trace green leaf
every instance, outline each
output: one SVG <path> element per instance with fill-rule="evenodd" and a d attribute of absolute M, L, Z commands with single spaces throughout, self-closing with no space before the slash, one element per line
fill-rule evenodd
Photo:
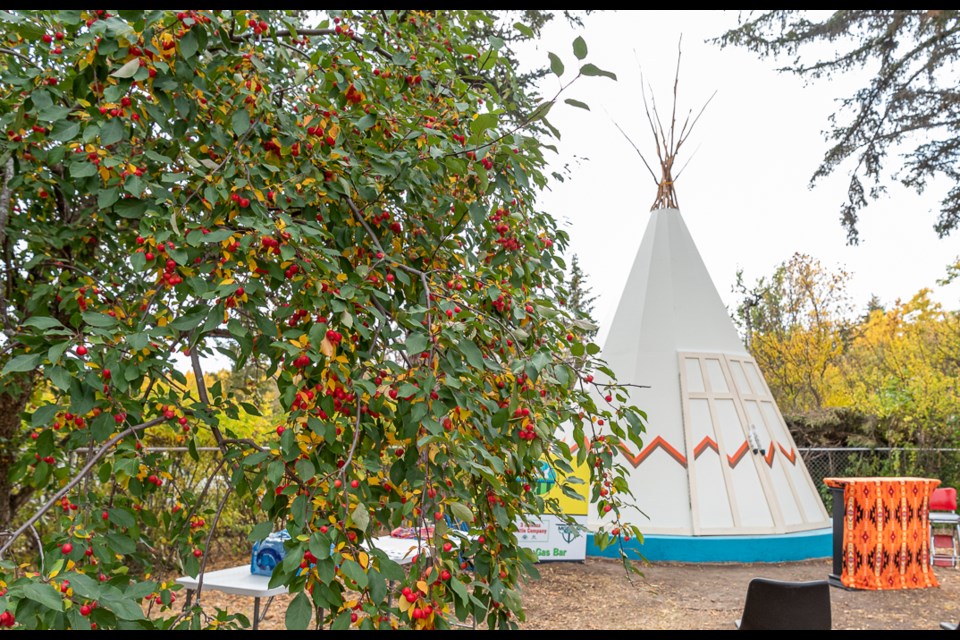
<path fill-rule="evenodd" d="M 513 27 L 518 31 L 524 36 L 528 38 L 534 38 L 535 36 L 534 32 L 531 28 L 524 24 L 520 22 L 516 22 Z"/>
<path fill-rule="evenodd" d="M 548 56 L 550 61 L 550 66 L 551 72 L 558 76 L 562 76 L 564 72 L 564 66 L 562 62 L 559 57 L 551 52 L 548 52 Z"/>
<path fill-rule="evenodd" d="M 452 577 L 449 583 L 453 591 L 460 599 L 462 603 L 467 604 L 469 600 L 468 592 L 465 585 L 461 581 L 454 577 Z"/>
<path fill-rule="evenodd" d="M 219 242 L 230 238 L 234 233 L 234 231 L 230 229 L 218 229 L 212 231 L 204 236 L 204 242 L 208 243 Z"/>
<path fill-rule="evenodd" d="M 110 74 L 112 77 L 123 78 L 132 78 L 140 67 L 140 61 L 139 57 L 135 57 L 126 63 L 114 72 Z"/>
<path fill-rule="evenodd" d="M 136 550 L 136 543 L 130 538 L 126 536 L 112 533 L 106 535 L 107 541 L 111 548 L 111 551 L 124 555 L 128 555 L 134 553 Z"/>
<path fill-rule="evenodd" d="M 104 124 L 100 132 L 100 141 L 103 146 L 108 146 L 116 143 L 123 139 L 124 135 L 124 126 L 120 118 L 113 118 Z"/>
<path fill-rule="evenodd" d="M 458 502 L 452 502 L 448 506 L 454 517 L 463 522 L 468 524 L 473 522 L 474 518 L 472 511 L 465 504 Z"/>
<path fill-rule="evenodd" d="M 97 173 L 97 167 L 93 163 L 84 161 L 85 162 L 73 163 L 70 166 L 70 174 L 72 178 L 80 178 L 92 176 Z"/>
<path fill-rule="evenodd" d="M 341 564 L 340 568 L 343 575 L 357 583 L 358 589 L 364 589 L 368 584 L 368 577 L 361 566 L 356 561 L 350 560 L 344 560 Z"/>
<path fill-rule="evenodd" d="M 371 113 L 372 114 L 367 114 L 358 120 L 355 125 L 360 131 L 364 131 L 368 129 L 373 126 L 376 122 L 376 115 Z"/>
<path fill-rule="evenodd" d="M 382 575 L 371 569 L 368 574 L 369 579 L 370 593 L 371 600 L 375 603 L 380 603 L 385 600 L 387 592 L 387 585 L 386 581 Z"/>
<path fill-rule="evenodd" d="M 135 518 L 128 509 L 120 508 L 110 508 L 108 510 L 109 522 L 121 527 L 131 527 L 135 526 L 136 522 Z"/>
<path fill-rule="evenodd" d="M 484 369 L 484 362 L 481 351 L 472 340 L 465 339 L 457 345 L 459 350 L 462 352 L 471 366 L 477 369 Z"/>
<path fill-rule="evenodd" d="M 59 408 L 55 405 L 49 405 L 49 404 L 38 408 L 31 416 L 31 426 L 35 427 L 47 425 L 55 416 Z"/>
<path fill-rule="evenodd" d="M 100 597 L 102 589 L 100 583 L 88 576 L 81 573 L 77 572 L 63 575 L 62 578 L 69 580 L 71 588 L 74 590 L 74 595 L 84 598 L 91 599 L 96 599 Z"/>
<path fill-rule="evenodd" d="M 614 73 L 598 68 L 593 63 L 589 63 L 582 66 L 580 70 L 580 74 L 587 76 L 601 76 L 609 78 L 616 81 L 617 77 Z"/>
<path fill-rule="evenodd" d="M 23 324 L 23 326 L 35 327 L 43 330 L 55 327 L 63 327 L 63 325 L 57 320 L 53 318 L 44 316 L 34 316 L 27 319 Z"/>
<path fill-rule="evenodd" d="M 586 57 L 587 53 L 587 45 L 582 37 L 578 36 L 573 43 L 573 50 L 574 54 L 578 60 L 582 60 Z"/>
<path fill-rule="evenodd" d="M 41 354 L 27 354 L 17 356 L 9 361 L 0 373 L 0 375 L 5 375 L 9 373 L 26 372 L 34 370 L 40 362 Z"/>
<path fill-rule="evenodd" d="M 140 606 L 131 600 L 124 598 L 111 599 L 105 596 L 102 601 L 106 606 L 110 610 L 119 618 L 125 620 L 140 620 L 145 618 L 144 614 Z"/>
<path fill-rule="evenodd" d="M 366 530 L 369 524 L 369 514 L 366 505 L 360 502 L 351 514 L 350 518 L 356 527 L 364 531 Z"/>
<path fill-rule="evenodd" d="M 116 187 L 108 189 L 103 189 L 98 192 L 98 207 L 101 209 L 105 209 L 113 205 L 117 201 L 119 196 L 118 189 Z"/>
<path fill-rule="evenodd" d="M 535 353 L 530 362 L 538 373 L 551 361 L 550 355 L 542 351 Z"/>
<path fill-rule="evenodd" d="M 480 115 L 472 121 L 470 126 L 473 133 L 477 134 L 496 126 L 498 122 L 498 115 L 495 113 L 485 113 Z"/>
<path fill-rule="evenodd" d="M 585 348 L 587 353 L 590 355 L 594 355 L 598 354 L 601 350 L 599 346 L 594 343 L 588 343 Z"/>
<path fill-rule="evenodd" d="M 586 103 L 570 98 L 564 100 L 566 104 L 586 110 L 590 111 L 590 107 Z"/>
<path fill-rule="evenodd" d="M 181 331 L 190 331 L 197 327 L 205 318 L 208 312 L 204 311 L 198 312 L 178 317 L 177 319 L 170 323 L 170 326 Z"/>
<path fill-rule="evenodd" d="M 182 55 L 186 60 L 194 56 L 198 50 L 199 46 L 198 38 L 196 32 L 191 28 L 180 40 L 180 50 Z"/>
<path fill-rule="evenodd" d="M 85 323 L 91 326 L 103 328 L 110 327 L 116 325 L 116 319 L 110 316 L 96 312 L 85 312 L 81 314 Z"/>
<path fill-rule="evenodd" d="M 287 629 L 298 630 L 303 630 L 307 629 L 313 614 L 313 606 L 305 592 L 301 591 L 294 598 L 290 603 L 286 612 L 285 619 L 285 624 Z"/>
<path fill-rule="evenodd" d="M 274 526 L 272 521 L 266 521 L 256 524 L 250 533 L 247 537 L 247 541 L 256 542 L 265 539 L 272 531 Z"/>
<path fill-rule="evenodd" d="M 244 409 L 245 412 L 254 416 L 260 417 L 262 414 L 258 408 L 254 404 L 246 402 L 240 402 L 240 406 Z"/>
<path fill-rule="evenodd" d="M 52 586 L 48 584 L 36 582 L 32 582 L 23 585 L 23 593 L 25 597 L 46 607 L 58 611 L 63 611 L 63 601 L 58 591 Z"/>
<path fill-rule="evenodd" d="M 50 134 L 50 139 L 57 141 L 63 142 L 71 140 L 76 137 L 79 132 L 80 126 L 78 122 L 70 122 L 62 119 L 61 121 L 57 122 Z"/>
<path fill-rule="evenodd" d="M 240 111 L 235 112 L 231 119 L 231 122 L 234 133 L 241 136 L 250 129 L 250 118 L 249 113 L 244 109 L 238 110 Z"/>
<path fill-rule="evenodd" d="M 427 347 L 428 342 L 427 338 L 424 334 L 416 333 L 411 333 L 407 338 L 405 342 L 405 347 L 407 352 L 411 357 L 422 353 Z"/>
<path fill-rule="evenodd" d="M 43 122 L 56 122 L 65 119 L 70 114 L 71 108 L 60 106 L 52 106 L 43 110 L 38 114 L 37 119 Z"/>

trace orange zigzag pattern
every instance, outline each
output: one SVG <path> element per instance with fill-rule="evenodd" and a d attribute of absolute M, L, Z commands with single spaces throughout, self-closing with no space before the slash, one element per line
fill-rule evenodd
<path fill-rule="evenodd" d="M 719 454 L 719 450 L 716 441 L 709 437 L 710 436 L 705 436 L 701 442 L 695 447 L 694 452 L 694 458 L 696 459 L 708 448 L 712 448 L 715 452 Z"/>
<path fill-rule="evenodd" d="M 735 468 L 743 458 L 749 449 L 749 446 L 746 439 L 736 452 L 732 456 L 728 455 L 728 463 L 731 468 Z"/>
<path fill-rule="evenodd" d="M 768 450 L 766 455 L 764 458 L 769 467 L 772 468 L 772 463 L 775 452 L 775 448 L 772 446 L 772 442 Z"/>
<path fill-rule="evenodd" d="M 658 436 L 637 455 L 633 457 L 625 446 L 621 445 L 621 449 L 624 455 L 631 464 L 635 467 L 639 466 L 657 447 L 661 448 L 673 458 L 682 466 L 686 467 L 687 461 L 685 456 L 660 436 Z"/>
<path fill-rule="evenodd" d="M 796 453 L 795 449 L 791 448 L 789 452 L 784 448 L 782 444 L 778 443 L 778 447 L 782 453 L 791 463 L 791 464 L 796 465 Z"/>
<path fill-rule="evenodd" d="M 625 444 L 621 443 L 619 447 L 623 455 L 634 467 L 638 467 L 658 447 L 662 449 L 682 466 L 687 467 L 687 459 L 681 452 L 670 445 L 662 436 L 658 436 L 637 454 L 633 455 Z M 707 448 L 712 449 L 719 454 L 719 448 L 715 440 L 706 435 L 694 449 L 694 459 L 698 458 Z M 731 468 L 735 468 L 749 450 L 749 443 L 745 440 L 733 455 L 727 455 L 728 463 Z M 779 443 L 775 443 L 785 458 L 795 465 L 796 461 L 796 450 L 792 447 L 788 450 Z M 764 457 L 764 461 L 772 468 L 775 450 L 771 441 L 771 446 Z M 579 444 L 573 444 L 570 448 L 573 453 L 579 448 Z M 589 442 L 585 440 L 583 444 L 589 449 Z"/>

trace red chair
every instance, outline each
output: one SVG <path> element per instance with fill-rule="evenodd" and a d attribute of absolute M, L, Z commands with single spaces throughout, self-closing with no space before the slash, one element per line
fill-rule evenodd
<path fill-rule="evenodd" d="M 956 568 L 960 562 L 960 515 L 956 514 L 957 506 L 957 492 L 954 487 L 936 488 L 930 498 L 929 507 L 929 516 L 931 531 L 930 541 L 931 555 L 931 561 L 934 566 L 951 567 Z"/>

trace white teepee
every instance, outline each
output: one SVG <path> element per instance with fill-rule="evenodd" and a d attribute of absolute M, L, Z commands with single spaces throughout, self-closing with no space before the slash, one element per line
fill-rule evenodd
<path fill-rule="evenodd" d="M 817 529 L 829 526 L 828 515 L 758 367 L 743 345 L 677 208 L 653 210 L 603 349 L 603 356 L 621 381 L 650 387 L 631 389 L 631 401 L 645 410 L 648 418 L 643 450 L 621 452 L 631 470 L 630 483 L 638 506 L 650 520 L 637 522 L 645 533 L 691 535 L 768 534 Z"/>
<path fill-rule="evenodd" d="M 637 522 L 644 533 L 691 536 L 757 534 L 775 534 L 822 529 L 831 521 L 761 373 L 739 337 L 679 212 L 674 185 L 673 168 L 676 155 L 699 117 L 690 114 L 676 132 L 676 100 L 677 80 L 669 129 L 663 126 L 654 102 L 649 106 L 643 92 L 648 122 L 653 133 L 661 172 L 659 179 L 644 159 L 658 189 L 651 216 L 601 354 L 622 382 L 649 387 L 631 387 L 630 400 L 648 414 L 643 450 L 620 452 L 632 468 L 630 482 L 637 506 L 650 520 Z M 603 521 L 593 509 L 589 521 L 596 525 Z"/>

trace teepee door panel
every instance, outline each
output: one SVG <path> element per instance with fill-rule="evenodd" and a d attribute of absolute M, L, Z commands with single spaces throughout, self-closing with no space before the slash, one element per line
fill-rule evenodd
<path fill-rule="evenodd" d="M 692 475 L 696 476 L 700 490 L 691 493 L 691 505 L 697 521 L 715 523 L 716 527 L 734 527 L 733 515 L 728 494 L 728 480 L 725 476 L 714 431 L 709 401 L 704 398 L 692 398 L 689 402 L 689 424 L 693 442 L 697 443 L 693 449 L 693 455 L 688 457 Z"/>
<path fill-rule="evenodd" d="M 798 503 L 794 497 L 795 493 L 791 482 L 779 461 L 776 441 L 770 437 L 768 427 L 762 415 L 758 402 L 744 399 L 743 403 L 750 428 L 760 449 L 760 456 L 772 483 L 785 523 L 788 527 L 801 524 L 803 520 Z"/>
<path fill-rule="evenodd" d="M 721 451 L 732 481 L 732 490 L 738 514 L 738 528 L 747 530 L 769 531 L 775 524 L 761 476 L 751 459 L 751 453 L 745 434 L 741 417 L 732 398 L 715 398 L 715 404 L 718 428 L 721 434 L 724 447 Z"/>
<path fill-rule="evenodd" d="M 803 521 L 808 522 L 814 522 L 825 521 L 828 517 L 821 498 L 807 471 L 803 460 L 797 450 L 775 403 L 771 402 L 760 402 L 765 423 L 771 431 L 777 442 L 777 454 L 780 460 L 780 464 L 786 474 L 790 479 L 801 508 L 803 512 Z"/>
<path fill-rule="evenodd" d="M 736 405 L 737 398 L 720 354 L 680 354 L 681 394 L 689 463 L 688 468 L 694 535 L 718 535 L 734 533 L 767 533 L 775 528 L 778 517 L 771 508 L 761 471 L 752 461 L 743 415 Z"/>
<path fill-rule="evenodd" d="M 764 453 L 763 464 L 774 488 L 787 530 L 809 529 L 812 524 L 828 525 L 829 519 L 818 492 L 811 479 L 769 389 L 763 380 L 755 361 L 746 356 L 728 356 L 726 360 L 735 380 L 735 390 L 744 407 L 751 430 Z"/>

